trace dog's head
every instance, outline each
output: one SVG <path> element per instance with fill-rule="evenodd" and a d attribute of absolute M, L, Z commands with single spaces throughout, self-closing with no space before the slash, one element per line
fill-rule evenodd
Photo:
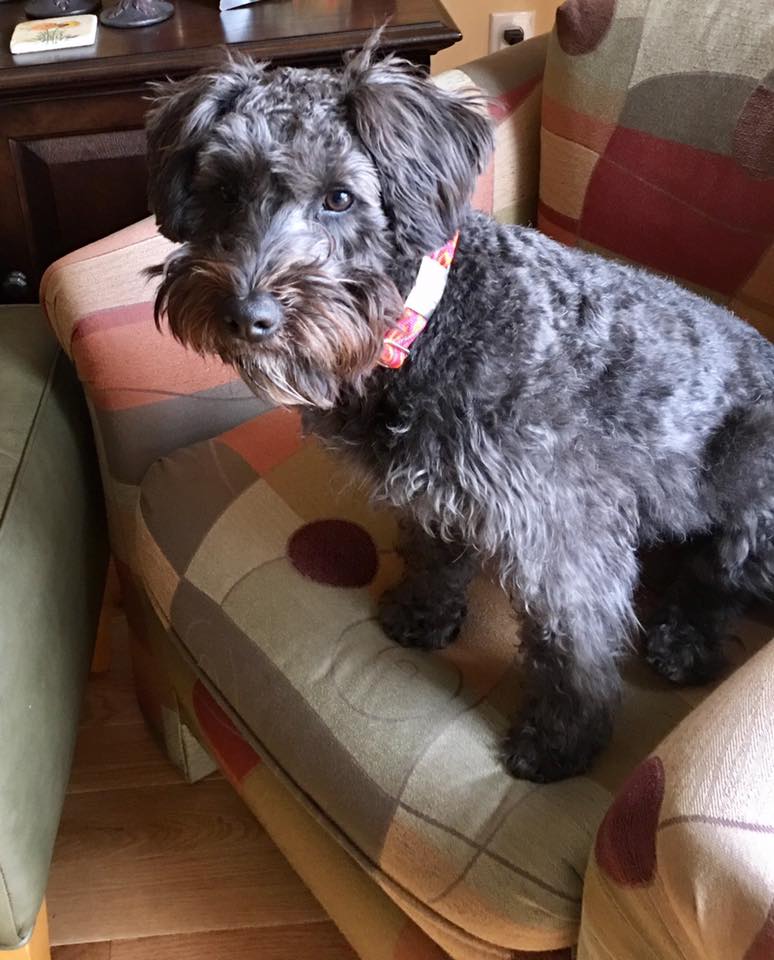
<path fill-rule="evenodd" d="M 157 319 L 166 312 L 173 335 L 199 352 L 214 353 L 238 367 L 249 382 L 278 403 L 331 407 L 344 384 L 358 389 L 377 362 L 384 333 L 401 312 L 401 297 L 388 273 L 396 260 L 417 258 L 444 244 L 455 232 L 491 148 L 491 126 L 480 103 L 467 96 L 443 92 L 408 62 L 392 57 L 377 63 L 374 58 L 378 35 L 341 70 L 278 68 L 235 59 L 218 71 L 157 87 L 157 98 L 148 115 L 150 200 L 162 234 L 182 244 L 166 261 L 156 303 Z"/>

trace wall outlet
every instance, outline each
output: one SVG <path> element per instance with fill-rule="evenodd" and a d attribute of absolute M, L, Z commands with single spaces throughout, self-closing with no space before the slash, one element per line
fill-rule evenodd
<path fill-rule="evenodd" d="M 509 45 L 505 39 L 504 34 L 506 30 L 516 27 L 523 28 L 525 40 L 535 35 L 535 10 L 527 10 L 490 14 L 490 21 L 489 52 L 493 53 Z"/>

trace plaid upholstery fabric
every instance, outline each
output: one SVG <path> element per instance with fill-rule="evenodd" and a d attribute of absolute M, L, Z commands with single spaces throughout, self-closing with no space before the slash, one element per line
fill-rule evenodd
<path fill-rule="evenodd" d="M 627 689 L 613 744 L 588 776 L 542 787 L 508 778 L 498 760 L 498 744 L 520 695 L 519 629 L 503 591 L 482 579 L 475 586 L 467 625 L 455 645 L 432 655 L 400 648 L 386 640 L 375 620 L 377 597 L 400 576 L 392 512 L 373 512 L 341 467 L 312 440 L 302 440 L 295 414 L 273 410 L 210 441 L 194 445 L 154 464 L 143 481 L 136 543 L 145 590 L 175 644 L 219 697 L 246 740 L 308 809 L 316 814 L 378 885 L 456 958 L 509 957 L 512 951 L 559 950 L 576 942 L 583 877 L 595 831 L 620 783 L 707 691 L 669 688 L 636 659 L 626 665 Z M 770 629 L 750 621 L 736 654 L 743 660 L 772 634 Z"/>
<path fill-rule="evenodd" d="M 639 960 L 646 957 L 673 960 L 766 960 L 774 956 L 774 656 L 774 644 L 770 644 L 703 702 L 631 776 L 603 821 L 586 874 L 579 960 Z"/>
<path fill-rule="evenodd" d="M 474 89 L 487 99 L 491 116 L 495 122 L 495 155 L 488 169 L 479 180 L 473 204 L 504 222 L 532 224 L 536 222 L 539 167 L 540 108 L 543 76 L 548 36 L 539 36 L 509 49 L 439 75 L 433 80 L 445 89 Z"/>
<path fill-rule="evenodd" d="M 721 0 L 568 0 L 557 10 L 557 28 L 550 41 L 543 90 L 539 226 L 543 231 L 569 244 L 616 255 L 670 275 L 730 307 L 774 339 L 774 5 L 768 0 L 729 4 Z"/>
<path fill-rule="evenodd" d="M 100 459 L 114 557 L 123 571 L 134 570 L 134 518 L 139 482 L 152 462 L 176 448 L 217 434 L 265 409 L 232 370 L 217 360 L 205 360 L 184 349 L 168 335 L 160 336 L 155 328 L 152 313 L 153 286 L 144 278 L 144 269 L 161 261 L 172 246 L 157 233 L 150 218 L 59 260 L 46 271 L 41 284 L 41 301 L 58 339 L 74 363 L 87 396 Z"/>
<path fill-rule="evenodd" d="M 293 795 L 239 731 L 211 691 L 209 681 L 201 679 L 190 659 L 174 644 L 143 593 L 129 586 L 124 598 L 135 627 L 130 638 L 136 692 L 146 718 L 155 729 L 176 762 L 185 757 L 184 767 L 194 780 L 207 775 L 215 766 L 199 745 L 204 743 L 232 784 L 361 957 L 371 960 L 443 960 L 445 953 L 397 905 L 378 888 L 320 823 Z M 170 738 L 170 730 L 178 733 L 177 743 Z"/>

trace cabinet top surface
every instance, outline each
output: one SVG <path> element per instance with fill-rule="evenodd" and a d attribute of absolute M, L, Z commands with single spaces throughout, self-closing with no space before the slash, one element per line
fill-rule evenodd
<path fill-rule="evenodd" d="M 256 58 L 312 61 L 336 57 L 346 50 L 361 44 L 373 27 L 389 19 L 384 46 L 405 50 L 412 48 L 434 52 L 455 42 L 461 36 L 440 2 L 433 0 L 266 0 L 220 13 L 217 0 L 176 0 L 174 16 L 169 21 L 149 27 L 128 30 L 99 26 L 95 46 L 14 56 L 9 53 L 10 36 L 16 23 L 25 19 L 22 0 L 0 3 L 0 98 L 10 92 L 27 93 L 43 92 L 52 97 L 73 87 L 95 87 L 142 81 L 168 75 L 183 74 L 221 61 L 224 46 L 234 46 Z M 108 6 L 113 0 L 102 0 Z"/>

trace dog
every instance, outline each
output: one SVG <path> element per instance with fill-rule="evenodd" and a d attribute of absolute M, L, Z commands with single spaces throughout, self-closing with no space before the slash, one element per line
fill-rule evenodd
<path fill-rule="evenodd" d="M 530 617 L 524 644 L 528 693 L 503 746 L 504 764 L 514 776 L 544 783 L 585 772 L 610 735 L 620 684 L 616 661 L 640 628 L 633 607 L 642 547 L 684 541 L 679 573 L 643 636 L 644 655 L 657 671 L 675 683 L 702 683 L 720 674 L 728 623 L 751 597 L 770 597 L 774 586 L 774 346 L 732 313 L 662 277 L 559 244 L 531 228 L 502 225 L 470 207 L 474 185 L 492 155 L 493 132 L 485 104 L 469 92 L 445 92 L 402 58 L 377 56 L 378 34 L 339 69 L 276 68 L 237 58 L 215 71 L 159 86 L 147 120 L 150 204 L 163 234 L 180 244 L 159 267 L 156 315 L 184 345 L 234 365 L 254 390 L 276 403 L 303 407 L 305 427 L 358 464 L 378 498 L 402 510 L 407 579 L 382 599 L 383 628 L 397 643 L 433 650 L 452 643 L 465 616 L 467 587 L 482 564 L 493 565 L 505 589 Z"/>

